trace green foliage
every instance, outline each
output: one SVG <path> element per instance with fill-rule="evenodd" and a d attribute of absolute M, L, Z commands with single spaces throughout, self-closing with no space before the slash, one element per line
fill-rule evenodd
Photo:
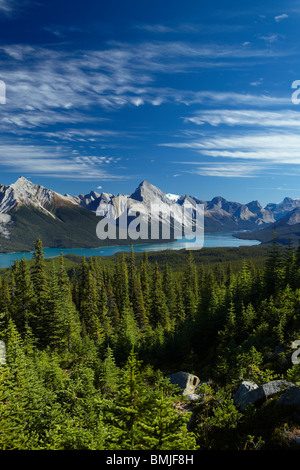
<path fill-rule="evenodd" d="M 107 450 L 113 449 L 132 450 L 255 449 L 285 444 L 280 440 L 284 423 L 269 404 L 260 413 L 251 407 L 242 415 L 233 403 L 232 394 L 242 380 L 251 380 L 259 385 L 277 378 L 284 378 L 295 383 L 300 384 L 299 364 L 291 364 L 292 342 L 300 336 L 300 248 L 279 249 L 275 240 L 263 266 L 264 249 L 211 251 L 150 254 L 129 253 L 106 259 L 91 258 L 71 261 L 61 255 L 57 260 L 45 260 L 42 243 L 38 238 L 32 261 L 20 260 L 0 280 L 0 339 L 5 341 L 7 349 L 7 363 L 0 366 L 0 449 Z M 185 401 L 163 376 L 175 370 L 185 370 L 214 382 L 201 391 L 203 401 L 193 406 L 193 421 L 190 412 L 185 409 Z M 262 432 L 254 430 L 259 424 Z"/>

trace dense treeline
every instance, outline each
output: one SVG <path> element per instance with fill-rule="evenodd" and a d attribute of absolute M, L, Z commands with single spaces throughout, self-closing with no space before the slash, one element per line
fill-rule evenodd
<path fill-rule="evenodd" d="M 10 277 L 0 281 L 0 339 L 5 341 L 7 349 L 7 364 L 0 366 L 0 449 L 163 449 L 244 448 L 274 445 L 274 438 L 263 435 L 262 426 L 255 431 L 255 412 L 243 417 L 233 405 L 232 392 L 242 380 L 254 380 L 258 385 L 277 376 L 300 382 L 300 367 L 290 362 L 291 342 L 300 338 L 300 249 L 280 249 L 274 241 L 264 268 L 258 267 L 248 259 L 238 272 L 233 271 L 231 265 L 215 264 L 211 267 L 196 263 L 191 252 L 181 273 L 175 275 L 168 264 L 150 264 L 146 254 L 137 262 L 134 251 L 128 257 L 122 256 L 112 267 L 103 266 L 97 258 L 82 258 L 81 264 L 68 275 L 61 255 L 59 267 L 53 262 L 51 271 L 46 270 L 42 243 L 39 239 L 35 245 L 34 260 L 30 267 L 24 259 L 14 263 Z M 193 427 L 188 431 L 189 413 L 179 413 L 175 403 L 184 400 L 163 376 L 177 370 L 187 370 L 210 382 L 206 394 L 210 399 L 195 408 Z M 278 416 L 272 426 L 279 426 Z"/>

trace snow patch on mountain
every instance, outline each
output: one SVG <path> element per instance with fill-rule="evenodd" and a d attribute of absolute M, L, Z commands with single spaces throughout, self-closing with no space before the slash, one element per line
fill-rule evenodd
<path fill-rule="evenodd" d="M 0 234 L 4 236 L 5 238 L 9 238 L 10 236 L 10 232 L 8 227 L 6 226 L 12 222 L 12 219 L 10 215 L 6 214 L 0 214 Z"/>
<path fill-rule="evenodd" d="M 166 195 L 168 199 L 170 199 L 172 201 L 177 202 L 180 197 L 180 195 L 173 194 L 171 193 L 167 193 Z"/>

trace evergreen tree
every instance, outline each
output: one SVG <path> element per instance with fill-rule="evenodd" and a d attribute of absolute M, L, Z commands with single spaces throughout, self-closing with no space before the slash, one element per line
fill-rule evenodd
<path fill-rule="evenodd" d="M 108 407 L 107 416 L 109 427 L 113 430 L 111 446 L 116 449 L 131 450 L 140 449 L 141 439 L 138 427 L 138 423 L 142 417 L 142 410 L 146 402 L 146 397 L 140 371 L 140 364 L 137 359 L 136 354 L 132 351 L 129 356 L 121 377 L 119 384 L 119 391 L 113 403 Z"/>
<path fill-rule="evenodd" d="M 144 301 L 143 293 L 140 279 L 140 275 L 138 273 L 133 294 L 132 300 L 134 313 L 138 326 L 141 331 L 144 331 L 149 325 L 149 321 Z"/>
<path fill-rule="evenodd" d="M 99 379 L 101 391 L 105 394 L 110 396 L 113 395 L 113 396 L 117 393 L 119 385 L 120 371 L 115 362 L 114 354 L 110 346 L 107 346 L 105 353 L 104 359 L 101 365 L 100 371 L 100 375 Z"/>
<path fill-rule="evenodd" d="M 73 342 L 79 338 L 80 332 L 80 326 L 78 316 L 72 301 L 68 279 L 64 270 L 63 260 L 61 259 L 59 274 L 58 276 L 54 264 L 52 264 L 51 276 L 50 277 L 49 284 L 48 325 L 47 327 L 48 331 L 47 337 L 51 347 L 62 351 L 71 350 Z"/>
<path fill-rule="evenodd" d="M 140 278 L 144 304 L 146 311 L 147 316 L 149 319 L 150 309 L 151 300 L 150 297 L 150 267 L 148 259 L 148 256 L 146 252 L 143 252 L 143 257 L 140 268 Z M 300 263 L 299 266 L 300 268 Z"/>
<path fill-rule="evenodd" d="M 39 325 L 37 317 L 38 306 L 33 284 L 31 280 L 30 273 L 26 260 L 23 258 L 18 265 L 18 268 L 14 272 L 13 278 L 14 282 L 11 299 L 11 307 L 12 317 L 17 328 L 20 333 L 24 335 L 25 329 L 27 324 L 31 326 L 37 335 L 39 330 Z"/>
<path fill-rule="evenodd" d="M 151 408 L 149 408 L 146 417 L 137 425 L 143 432 L 141 439 L 143 449 L 158 450 L 196 450 L 197 446 L 195 436 L 192 432 L 188 432 L 188 422 L 191 417 L 191 413 L 179 413 L 174 406 L 174 397 L 167 395 L 162 388 L 153 392 L 150 398 Z"/>
<path fill-rule="evenodd" d="M 157 263 L 156 262 L 154 273 L 153 273 L 151 294 L 151 298 L 150 317 L 152 325 L 155 327 L 159 324 L 167 330 L 171 330 L 171 325 L 169 311 L 167 305 L 166 297 L 163 291 L 162 280 L 161 274 Z"/>
<path fill-rule="evenodd" d="M 99 302 L 99 293 L 97 289 L 97 282 L 92 270 L 90 268 L 85 257 L 83 257 L 81 265 L 81 270 L 79 282 L 79 304 L 78 308 L 81 322 L 85 333 L 97 342 L 101 344 L 104 338 L 104 334 L 98 314 Z"/>
<path fill-rule="evenodd" d="M 284 276 L 284 271 L 282 261 L 281 251 L 277 242 L 276 237 L 276 233 L 274 233 L 273 238 L 272 246 L 269 252 L 265 267 L 265 273 L 264 277 L 265 287 L 265 295 L 268 297 L 276 294 L 282 285 L 282 281 Z"/>
<path fill-rule="evenodd" d="M 175 325 L 175 318 L 177 314 L 176 296 L 175 287 L 175 282 L 173 274 L 170 268 L 168 262 L 165 267 L 164 273 L 163 276 L 163 289 L 166 299 L 170 316 L 170 319 L 172 323 L 172 325 Z"/>
<path fill-rule="evenodd" d="M 31 271 L 31 277 L 33 285 L 33 288 L 36 299 L 36 304 L 34 313 L 35 315 L 36 323 L 34 326 L 34 330 L 39 338 L 40 344 L 45 347 L 46 343 L 47 331 L 49 320 L 49 311 L 48 313 L 49 295 L 48 280 L 45 268 L 44 254 L 42 242 L 40 238 L 34 244 L 35 249 L 33 256 L 34 262 Z"/>
<path fill-rule="evenodd" d="M 111 316 L 109 313 L 108 296 L 106 291 L 106 287 L 103 283 L 99 288 L 99 301 L 98 314 L 101 326 L 103 331 L 105 343 L 106 341 L 107 343 L 112 336 L 113 334 L 113 324 Z"/>

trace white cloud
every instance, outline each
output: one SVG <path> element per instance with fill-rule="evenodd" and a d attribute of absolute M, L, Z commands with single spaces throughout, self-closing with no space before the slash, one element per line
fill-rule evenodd
<path fill-rule="evenodd" d="M 218 109 L 216 110 L 207 110 L 196 113 L 194 116 L 184 118 L 184 122 L 190 122 L 197 125 L 201 125 L 208 124 L 215 127 L 220 125 L 237 126 L 251 126 L 268 128 L 266 127 L 285 128 L 300 128 L 299 112 L 287 110 L 281 111 L 277 111 L 241 109 L 237 110 L 233 109 Z"/>
<path fill-rule="evenodd" d="M 283 133 L 270 132 L 261 133 L 255 132 L 247 132 L 247 135 L 239 135 L 221 136 L 220 134 L 210 137 L 204 137 L 197 140 L 191 140 L 184 142 L 178 142 L 162 144 L 160 145 L 174 148 L 183 149 L 187 149 L 199 152 L 201 155 L 213 158 L 220 158 L 246 160 L 260 162 L 265 165 L 274 163 L 284 165 L 289 164 L 300 165 L 300 135 L 291 133 L 281 134 Z"/>
<path fill-rule="evenodd" d="M 138 107 L 144 104 L 143 98 L 142 100 L 140 97 L 135 97 L 133 98 L 132 99 L 132 103 L 136 106 Z"/>
<path fill-rule="evenodd" d="M 256 87 L 261 85 L 263 81 L 263 79 L 261 78 L 257 80 L 250 83 L 251 86 L 255 86 Z"/>
<path fill-rule="evenodd" d="M 131 105 L 140 106 L 147 103 L 157 107 L 163 103 L 195 104 L 206 102 L 237 102 L 249 105 L 278 103 L 278 98 L 268 96 L 247 94 L 185 90 L 156 86 L 155 77 L 156 73 L 179 73 L 210 67 L 219 67 L 244 66 L 244 58 L 265 57 L 265 50 L 247 49 L 245 54 L 245 48 L 222 45 L 188 44 L 184 42 L 148 42 L 137 45 L 134 49 L 130 44 L 122 44 L 110 43 L 106 49 L 69 52 L 59 51 L 37 46 L 19 45 L 3 45 L 0 49 L 6 56 L 6 60 L 1 63 L 1 78 L 7 85 L 7 105 L 1 109 L 2 124 L 5 131 L 38 127 L 46 127 L 54 124 L 85 123 L 92 118 L 88 113 L 91 108 L 97 106 L 103 109 L 117 109 Z M 230 61 L 240 57 L 242 61 Z"/>
<path fill-rule="evenodd" d="M 234 164 L 218 163 L 214 164 L 210 163 L 205 165 L 202 164 L 197 167 L 192 169 L 194 170 L 189 172 L 195 174 L 202 176 L 207 176 L 227 178 L 249 178 L 256 177 L 264 170 L 260 165 L 240 164 Z"/>
<path fill-rule="evenodd" d="M 288 16 L 288 15 L 284 13 L 284 14 L 279 15 L 274 18 L 276 22 L 279 22 L 289 17 Z"/>
<path fill-rule="evenodd" d="M 266 43 L 271 44 L 275 43 L 276 42 L 280 39 L 283 38 L 283 35 L 276 33 L 268 33 L 270 34 L 264 36 L 260 36 L 258 37 L 266 42 Z"/>
<path fill-rule="evenodd" d="M 13 9 L 15 2 L 12 0 L 0 0 L 0 10 L 6 13 L 11 11 Z"/>
<path fill-rule="evenodd" d="M 67 148 L 37 145 L 20 144 L 8 143 L 4 144 L 0 144 L 0 165 L 8 171 L 14 171 L 20 173 L 29 173 L 41 176 L 50 176 L 60 178 L 75 180 L 110 180 L 127 179 L 118 172 L 117 161 L 114 157 L 98 156 L 84 156 L 77 153 L 71 157 L 72 151 Z"/>
<path fill-rule="evenodd" d="M 17 13 L 19 14 L 22 9 L 23 11 L 24 7 L 27 7 L 31 2 L 31 0 L 0 0 L 0 12 L 8 17 L 10 17 L 16 14 Z"/>

